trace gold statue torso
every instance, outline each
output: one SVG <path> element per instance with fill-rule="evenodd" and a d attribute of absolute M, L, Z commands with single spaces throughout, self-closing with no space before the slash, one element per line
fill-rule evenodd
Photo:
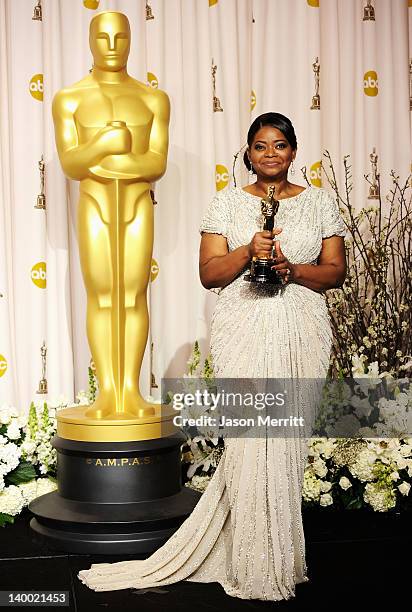
<path fill-rule="evenodd" d="M 87 77 L 71 90 L 78 101 L 78 106 L 74 114 L 77 132 L 80 144 L 90 141 L 100 129 L 104 128 L 108 123 L 120 119 L 125 122 L 132 136 L 132 154 L 143 154 L 148 150 L 153 113 L 149 108 L 151 90 L 150 95 L 135 81 L 131 79 L 126 84 L 122 84 L 121 91 L 117 91 L 117 87 L 112 84 L 95 84 L 91 77 Z M 125 159 L 119 159 L 119 155 L 107 155 L 99 165 L 91 168 L 91 172 L 98 177 L 112 179 L 135 180 L 134 176 L 123 171 Z M 92 106 L 95 110 L 93 115 L 89 114 Z"/>

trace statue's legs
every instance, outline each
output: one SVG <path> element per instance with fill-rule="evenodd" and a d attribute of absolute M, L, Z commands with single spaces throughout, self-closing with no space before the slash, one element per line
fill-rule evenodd
<path fill-rule="evenodd" d="M 152 412 L 152 408 L 143 399 L 140 393 L 139 386 L 140 371 L 148 337 L 149 323 L 149 317 L 147 303 L 147 288 L 150 276 L 153 245 L 153 203 L 148 191 L 144 191 L 133 204 L 136 208 L 135 216 L 126 226 L 124 248 L 125 259 L 124 274 L 125 308 L 125 326 L 124 335 L 125 339 L 124 380 L 124 404 L 127 410 L 135 412 L 141 409 Z M 130 197 L 134 197 L 134 193 L 130 193 Z"/>
<path fill-rule="evenodd" d="M 153 205 L 148 191 L 139 192 L 134 185 L 125 186 L 117 181 L 112 181 L 104 188 L 100 185 L 95 195 L 81 190 L 78 218 L 79 242 L 82 270 L 87 292 L 87 333 L 99 383 L 99 396 L 85 414 L 90 418 L 110 418 L 129 419 L 155 413 L 153 407 L 142 399 L 139 389 L 139 376 L 148 333 L 147 285 L 149 280 L 153 241 Z"/>

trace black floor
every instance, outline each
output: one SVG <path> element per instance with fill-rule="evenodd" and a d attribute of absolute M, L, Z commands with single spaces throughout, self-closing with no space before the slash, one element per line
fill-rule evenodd
<path fill-rule="evenodd" d="M 61 590 L 70 592 L 70 607 L 48 607 L 47 610 L 65 610 L 87 612 L 107 611 L 170 612 L 207 612 L 269 610 L 308 610 L 308 606 L 317 610 L 356 609 L 360 606 L 374 607 L 380 610 L 390 601 L 392 611 L 401 606 L 410 608 L 412 600 L 410 585 L 412 576 L 410 560 L 412 548 L 412 518 L 410 514 L 399 515 L 356 511 L 336 512 L 327 510 L 304 512 L 307 556 L 310 582 L 296 587 L 296 598 L 288 601 L 270 602 L 243 600 L 227 596 L 218 583 L 205 584 L 182 582 L 145 591 L 122 590 L 113 592 L 95 593 L 83 585 L 77 578 L 78 570 L 89 567 L 92 562 L 118 561 L 132 557 L 109 557 L 70 554 L 51 550 L 29 527 L 30 514 L 26 510 L 13 525 L 0 529 L 0 590 Z M 39 609 L 25 606 L 25 610 Z"/>

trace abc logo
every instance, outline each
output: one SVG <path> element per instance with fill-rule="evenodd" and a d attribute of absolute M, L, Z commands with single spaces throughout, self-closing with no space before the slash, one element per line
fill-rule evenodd
<path fill-rule="evenodd" d="M 217 4 L 218 2 L 218 0 L 209 0 L 209 7 L 210 7 Z"/>
<path fill-rule="evenodd" d="M 224 189 L 227 185 L 229 181 L 229 174 L 227 169 L 224 165 L 217 164 L 216 167 L 216 173 L 215 177 L 216 185 L 216 190 L 218 191 Z"/>
<path fill-rule="evenodd" d="M 83 0 L 83 3 L 86 8 L 93 10 L 97 9 L 99 5 L 100 0 Z"/>
<path fill-rule="evenodd" d="M 256 104 L 256 94 L 254 90 L 251 91 L 250 106 L 250 110 L 253 110 L 255 108 Z"/>
<path fill-rule="evenodd" d="M 150 87 L 154 88 L 158 88 L 158 80 L 156 76 L 153 73 L 149 72 L 147 74 L 147 83 Z"/>
<path fill-rule="evenodd" d="M 367 71 L 364 76 L 364 91 L 366 95 L 371 96 L 376 96 L 378 93 L 378 79 L 376 71 Z"/>
<path fill-rule="evenodd" d="M 321 163 L 322 162 L 318 161 L 311 166 L 310 171 L 310 181 L 313 185 L 317 187 L 321 187 L 322 185 L 321 168 Z"/>
<path fill-rule="evenodd" d="M 46 262 L 39 262 L 33 266 L 31 272 L 31 278 L 33 283 L 38 287 L 43 289 L 46 288 Z"/>
<path fill-rule="evenodd" d="M 312 7 L 319 7 L 319 0 L 307 0 L 307 4 Z"/>
<path fill-rule="evenodd" d="M 158 275 L 159 271 L 159 267 L 157 262 L 153 257 L 151 265 L 151 282 L 153 282 L 156 278 Z"/>
<path fill-rule="evenodd" d="M 1 377 L 6 373 L 7 367 L 7 362 L 4 356 L 0 354 L 0 377 Z"/>
<path fill-rule="evenodd" d="M 40 74 L 36 74 L 31 78 L 29 86 L 30 93 L 32 97 L 40 101 L 43 101 L 43 74 L 38 73 Z"/>

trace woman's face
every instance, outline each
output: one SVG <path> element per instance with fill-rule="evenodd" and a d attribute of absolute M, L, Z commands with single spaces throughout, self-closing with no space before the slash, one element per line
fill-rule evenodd
<path fill-rule="evenodd" d="M 283 133 L 278 129 L 271 126 L 264 126 L 256 133 L 253 141 L 249 149 L 248 155 L 254 170 L 258 178 L 274 178 L 286 175 L 289 167 L 296 155 L 296 150 L 293 150 Z"/>

